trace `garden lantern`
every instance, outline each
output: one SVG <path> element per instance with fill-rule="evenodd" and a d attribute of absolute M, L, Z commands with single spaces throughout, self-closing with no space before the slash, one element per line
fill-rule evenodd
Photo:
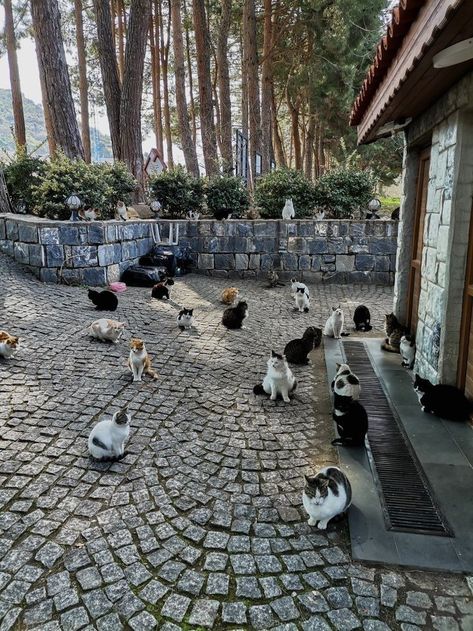
<path fill-rule="evenodd" d="M 78 209 L 81 207 L 82 203 L 80 199 L 77 195 L 73 193 L 67 198 L 65 202 L 71 211 L 70 221 L 79 221 Z"/>
<path fill-rule="evenodd" d="M 369 201 L 368 206 L 368 211 L 369 211 L 366 216 L 367 219 L 381 219 L 377 212 L 381 209 L 381 204 L 380 200 L 376 198 L 373 198 Z"/>
<path fill-rule="evenodd" d="M 153 200 L 150 205 L 151 210 L 152 210 L 157 216 L 162 207 L 160 202 L 157 200 Z"/>

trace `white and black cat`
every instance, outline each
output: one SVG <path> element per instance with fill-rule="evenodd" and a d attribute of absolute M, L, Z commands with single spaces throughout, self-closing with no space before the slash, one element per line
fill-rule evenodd
<path fill-rule="evenodd" d="M 239 329 L 244 328 L 243 325 L 244 320 L 248 317 L 248 305 L 246 301 L 239 301 L 235 307 L 230 307 L 224 310 L 222 318 L 222 323 L 226 328 L 231 329 Z"/>
<path fill-rule="evenodd" d="M 345 512 L 350 507 L 352 496 L 351 486 L 347 477 L 338 467 L 330 466 L 322 469 L 314 476 L 305 476 L 306 483 L 303 492 L 303 505 L 309 516 L 308 524 L 312 526 L 317 526 L 318 529 L 325 530 L 329 521 L 336 516 Z"/>
<path fill-rule="evenodd" d="M 309 297 L 304 288 L 298 287 L 295 294 L 295 301 L 296 309 L 300 312 L 308 313 L 310 306 L 310 302 Z"/>
<path fill-rule="evenodd" d="M 97 423 L 91 431 L 88 440 L 88 449 L 91 456 L 97 460 L 104 461 L 119 460 L 125 456 L 124 446 L 129 437 L 131 416 L 128 412 L 127 407 L 122 410 L 116 412 L 110 420 L 104 420 Z"/>
<path fill-rule="evenodd" d="M 291 393 L 297 388 L 297 381 L 289 367 L 286 358 L 282 355 L 271 351 L 271 355 L 267 363 L 267 372 L 261 384 L 254 386 L 253 390 L 254 394 L 270 394 L 270 400 L 276 400 L 279 394 L 285 402 L 290 402 L 289 393 Z"/>
<path fill-rule="evenodd" d="M 153 298 L 158 299 L 170 299 L 171 292 L 171 288 L 174 284 L 174 280 L 170 277 L 165 278 L 165 279 L 153 286 L 151 294 Z"/>
<path fill-rule="evenodd" d="M 296 278 L 292 278 L 291 281 L 291 295 L 295 297 L 297 289 L 303 288 L 308 297 L 310 298 L 310 295 L 309 290 L 306 284 L 299 281 L 298 282 Z"/>
<path fill-rule="evenodd" d="M 292 340 L 285 346 L 284 355 L 289 363 L 299 364 L 303 365 L 308 363 L 308 353 L 320 345 L 322 336 L 322 329 L 315 327 L 308 327 L 301 338 Z"/>
<path fill-rule="evenodd" d="M 334 404 L 333 419 L 337 426 L 339 438 L 333 439 L 331 445 L 354 446 L 363 446 L 368 427 L 368 417 L 365 408 L 356 400 L 348 396 L 341 396 L 334 392 Z"/>
<path fill-rule="evenodd" d="M 189 309 L 183 308 L 179 313 L 177 317 L 177 325 L 181 330 L 190 329 L 194 324 L 193 309 Z"/>
<path fill-rule="evenodd" d="M 336 363 L 337 371 L 334 379 L 331 385 L 332 391 L 338 395 L 344 397 L 350 397 L 355 400 L 359 400 L 361 388 L 358 377 L 352 372 L 350 366 L 347 364 L 342 364 Z"/>
<path fill-rule="evenodd" d="M 420 378 L 417 374 L 413 385 L 418 397 L 423 411 L 448 420 L 461 421 L 468 420 L 473 410 L 473 406 L 459 389 L 453 386 L 441 384 L 433 385 L 429 380 Z"/>
<path fill-rule="evenodd" d="M 88 293 L 88 297 L 93 303 L 96 306 L 96 310 L 107 311 L 116 311 L 118 304 L 118 300 L 117 296 L 113 292 L 106 290 L 100 292 L 90 289 L 89 289 Z"/>
<path fill-rule="evenodd" d="M 415 343 L 415 339 L 413 336 L 405 335 L 401 337 L 400 344 L 400 352 L 402 359 L 401 365 L 410 369 L 412 369 L 414 365 L 415 359 L 416 348 Z"/>
<path fill-rule="evenodd" d="M 370 312 L 368 308 L 364 305 L 360 305 L 356 307 L 354 314 L 353 319 L 355 326 L 355 331 L 362 331 L 366 332 L 372 330 L 372 326 L 370 324 Z"/>

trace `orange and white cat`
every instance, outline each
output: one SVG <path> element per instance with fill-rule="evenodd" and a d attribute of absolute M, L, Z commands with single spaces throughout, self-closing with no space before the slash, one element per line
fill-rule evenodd
<path fill-rule="evenodd" d="M 13 357 L 16 352 L 18 348 L 19 342 L 19 337 L 11 335 L 5 331 L 0 331 L 0 356 L 4 358 L 9 359 Z"/>
<path fill-rule="evenodd" d="M 233 287 L 229 287 L 225 289 L 224 289 L 221 296 L 221 302 L 228 305 L 232 305 L 238 300 L 239 296 L 239 291 L 237 288 Z"/>
<path fill-rule="evenodd" d="M 150 356 L 148 354 L 143 340 L 136 338 L 132 338 L 130 341 L 130 353 L 128 362 L 128 366 L 133 376 L 133 381 L 142 381 L 142 376 L 143 372 L 147 373 L 154 379 L 158 379 L 158 374 L 152 369 Z"/>
<path fill-rule="evenodd" d="M 102 341 L 110 341 L 117 344 L 124 331 L 125 323 L 111 319 L 101 318 L 94 321 L 90 326 L 90 332 L 92 336 Z"/>

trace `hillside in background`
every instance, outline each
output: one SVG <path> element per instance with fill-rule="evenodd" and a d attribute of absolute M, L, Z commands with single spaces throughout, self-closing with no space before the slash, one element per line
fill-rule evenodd
<path fill-rule="evenodd" d="M 23 96 L 23 102 L 27 137 L 28 151 L 32 152 L 36 147 L 40 147 L 35 151 L 35 155 L 48 155 L 48 146 L 46 140 L 46 132 L 43 114 L 43 109 L 41 105 L 37 104 Z M 11 97 L 11 90 L 0 89 L 0 161 L 5 150 L 10 155 L 15 149 L 15 144 L 11 129 L 14 125 Z M 92 161 L 112 160 L 112 155 L 110 138 L 91 127 Z"/>

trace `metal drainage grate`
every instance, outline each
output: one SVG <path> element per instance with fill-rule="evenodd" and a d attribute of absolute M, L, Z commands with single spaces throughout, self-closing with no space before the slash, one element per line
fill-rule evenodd
<path fill-rule="evenodd" d="M 347 363 L 360 380 L 361 386 L 360 401 L 366 409 L 369 421 L 368 438 L 369 447 L 368 454 L 377 475 L 384 516 L 388 530 L 443 536 L 453 536 L 452 531 L 434 499 L 434 495 L 420 464 L 397 416 L 391 407 L 373 367 L 365 346 L 363 342 L 343 341 L 343 347 Z"/>

